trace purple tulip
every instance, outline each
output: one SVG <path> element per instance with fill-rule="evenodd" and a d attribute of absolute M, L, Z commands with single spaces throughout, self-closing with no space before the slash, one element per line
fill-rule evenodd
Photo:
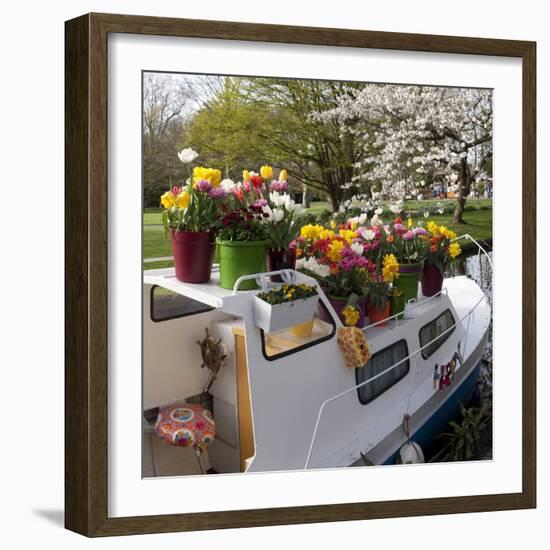
<path fill-rule="evenodd" d="M 257 208 L 262 208 L 266 206 L 268 204 L 266 199 L 261 198 L 254 201 L 253 206 Z"/>
<path fill-rule="evenodd" d="M 417 235 L 429 235 L 429 233 L 425 228 L 421 227 L 417 227 L 414 229 L 414 233 Z"/>
<path fill-rule="evenodd" d="M 211 188 L 208 193 L 211 198 L 218 199 L 223 199 L 225 198 L 227 194 L 223 188 L 221 187 L 217 187 L 215 188 Z"/>
<path fill-rule="evenodd" d="M 413 239 L 414 237 L 415 239 L 415 234 L 413 231 L 409 230 L 410 231 L 406 231 L 402 236 L 403 240 L 408 241 Z"/>
<path fill-rule="evenodd" d="M 209 181 L 207 180 L 199 180 L 196 185 L 196 188 L 199 192 L 203 192 L 208 193 L 211 191 L 212 187 Z"/>

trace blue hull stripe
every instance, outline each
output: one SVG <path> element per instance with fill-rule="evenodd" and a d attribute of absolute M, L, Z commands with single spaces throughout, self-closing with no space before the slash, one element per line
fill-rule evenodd
<path fill-rule="evenodd" d="M 447 431 L 447 427 L 449 422 L 458 416 L 460 409 L 460 403 L 466 404 L 470 401 L 480 373 L 481 360 L 468 376 L 456 390 L 427 421 L 424 425 L 413 434 L 410 438 L 421 446 L 424 451 L 433 446 L 434 440 L 438 434 Z M 384 464 L 395 464 L 398 451 L 385 460 Z"/>

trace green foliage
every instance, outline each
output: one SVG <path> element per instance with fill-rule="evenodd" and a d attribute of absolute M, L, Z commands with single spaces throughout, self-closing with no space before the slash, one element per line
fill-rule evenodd
<path fill-rule="evenodd" d="M 313 286 L 302 284 L 292 285 L 284 284 L 283 285 L 265 292 L 258 293 L 257 297 L 272 305 L 280 304 L 301 299 L 305 299 L 317 295 L 317 289 Z"/>
<path fill-rule="evenodd" d="M 471 407 L 467 409 L 461 404 L 461 410 L 462 420 L 460 424 L 454 421 L 450 421 L 449 425 L 453 431 L 445 433 L 439 435 L 447 440 L 451 443 L 451 453 L 453 460 L 458 461 L 470 460 L 478 458 L 480 450 L 482 432 L 490 418 L 487 408 L 485 404 L 480 408 Z"/>

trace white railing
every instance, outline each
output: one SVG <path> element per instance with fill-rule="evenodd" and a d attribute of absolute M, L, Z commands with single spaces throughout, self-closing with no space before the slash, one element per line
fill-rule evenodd
<path fill-rule="evenodd" d="M 467 338 L 470 326 L 471 317 L 478 306 L 487 299 L 487 294 L 484 290 L 484 294 L 466 314 L 429 342 L 413 351 L 407 356 L 376 375 L 325 400 L 320 406 L 312 436 L 305 464 L 304 469 L 308 469 L 311 458 L 322 415 L 325 409 L 328 404 L 337 400 L 358 389 L 371 383 L 385 375 L 405 362 L 415 358 L 415 364 L 414 371 L 416 371 L 417 359 L 418 354 L 448 333 L 452 332 L 456 327 L 468 319 L 464 337 L 463 356 L 465 359 Z M 465 234 L 453 240 L 456 241 L 464 238 L 468 238 L 477 245 L 479 250 L 483 251 L 492 269 L 493 265 L 488 253 L 479 243 L 468 234 Z M 418 303 L 421 304 L 426 303 L 427 300 Z M 373 326 L 379 323 L 377 323 L 368 326 Z M 492 287 L 492 282 L 488 290 Z"/>

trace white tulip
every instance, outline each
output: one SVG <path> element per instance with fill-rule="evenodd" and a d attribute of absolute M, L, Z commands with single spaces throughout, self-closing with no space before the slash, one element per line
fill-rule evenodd
<path fill-rule="evenodd" d="M 191 162 L 197 158 L 198 157 L 198 153 L 197 152 L 190 148 L 185 148 L 187 149 L 184 149 L 178 153 L 178 157 L 182 163 L 186 164 Z"/>
<path fill-rule="evenodd" d="M 279 222 L 283 219 L 284 215 L 284 211 L 280 209 L 275 209 L 273 212 L 273 219 L 275 222 Z"/>
<path fill-rule="evenodd" d="M 222 180 L 220 184 L 226 193 L 229 193 L 233 191 L 237 186 L 234 181 L 228 178 Z"/>

